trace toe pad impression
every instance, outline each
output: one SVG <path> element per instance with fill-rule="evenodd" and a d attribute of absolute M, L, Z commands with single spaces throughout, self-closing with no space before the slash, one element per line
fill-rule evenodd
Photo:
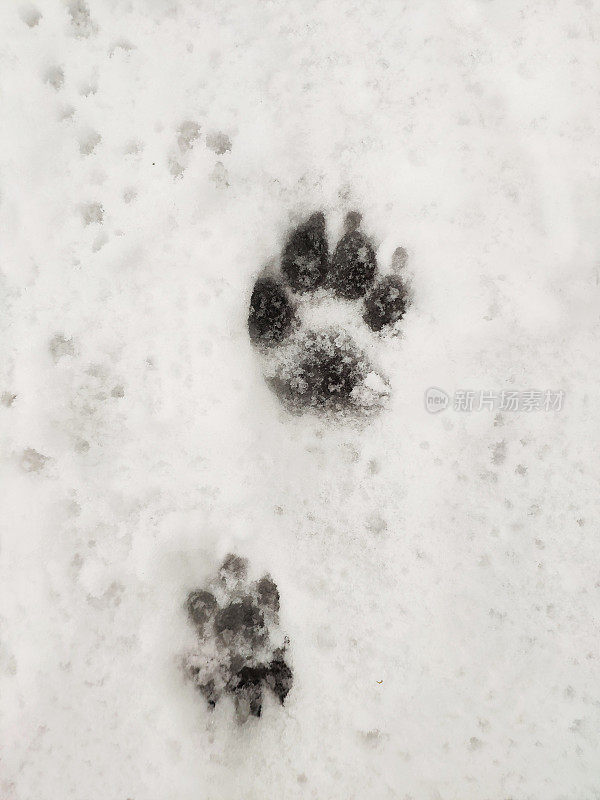
<path fill-rule="evenodd" d="M 376 259 L 375 252 L 370 242 L 361 232 L 355 230 L 347 233 L 341 238 L 334 252 L 328 277 L 328 283 L 334 292 L 340 297 L 347 299 L 356 299 L 365 295 L 374 282 L 376 270 Z"/>
<path fill-rule="evenodd" d="M 302 292 L 313 291 L 321 285 L 325 277 L 328 260 L 328 250 L 324 214 L 318 211 L 293 231 L 288 240 L 283 251 L 281 269 L 291 289 L 296 292 Z"/>
<path fill-rule="evenodd" d="M 393 275 L 382 279 L 377 284 L 365 300 L 363 318 L 366 323 L 376 333 L 386 327 L 393 325 L 403 317 L 408 305 L 407 291 L 403 281 L 397 276 Z"/>
<path fill-rule="evenodd" d="M 248 322 L 249 335 L 252 342 L 269 346 L 278 344 L 286 338 L 291 332 L 295 318 L 294 308 L 284 288 L 275 280 L 271 278 L 262 278 L 257 281 L 253 290 L 250 303 Z"/>

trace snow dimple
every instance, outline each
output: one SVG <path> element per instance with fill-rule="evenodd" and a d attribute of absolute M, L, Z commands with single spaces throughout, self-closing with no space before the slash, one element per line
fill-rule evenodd
<path fill-rule="evenodd" d="M 494 465 L 500 465 L 505 461 L 506 457 L 506 447 L 507 449 L 506 441 L 502 440 L 493 445 L 492 449 L 492 453 L 491 460 Z"/>
<path fill-rule="evenodd" d="M 22 7 L 19 12 L 22 20 L 29 28 L 35 28 L 39 23 L 42 18 L 42 14 L 40 13 L 38 9 L 31 5 L 27 5 Z"/>
<path fill-rule="evenodd" d="M 206 137 L 206 146 L 211 150 L 218 155 L 222 155 L 230 151 L 232 147 L 232 143 L 229 136 L 221 132 L 208 133 Z"/>
<path fill-rule="evenodd" d="M 71 0 L 67 4 L 67 10 L 70 17 L 72 31 L 77 38 L 87 38 L 93 35 L 97 32 L 98 28 L 91 16 L 88 4 L 83 0 Z"/>
<path fill-rule="evenodd" d="M 256 582 L 248 583 L 248 561 L 230 553 L 220 567 L 217 578 L 207 587 L 190 592 L 185 603 L 187 614 L 196 634 L 196 645 L 185 657 L 183 663 L 184 670 L 212 710 L 223 695 L 231 695 L 234 699 L 238 723 L 244 723 L 250 716 L 261 717 L 264 693 L 267 688 L 283 703 L 292 687 L 293 675 L 285 657 L 289 640 L 279 631 L 279 591 L 272 577 L 266 574 Z"/>
<path fill-rule="evenodd" d="M 65 78 L 63 69 L 58 66 L 53 66 L 48 69 L 45 77 L 45 81 L 57 91 L 59 91 L 63 87 Z"/>
<path fill-rule="evenodd" d="M 403 247 L 397 247 L 392 256 L 392 269 L 394 272 L 398 272 L 403 269 L 407 265 L 408 259 L 408 254 L 407 250 Z"/>
<path fill-rule="evenodd" d="M 129 40 L 125 39 L 119 39 L 110 46 L 109 51 L 109 56 L 112 56 L 119 51 L 121 51 L 124 53 L 129 53 L 136 49 L 134 44 L 132 44 Z"/>
<path fill-rule="evenodd" d="M 194 148 L 201 135 L 201 127 L 196 121 L 189 119 L 182 122 L 177 129 L 177 148 L 172 151 L 167 158 L 168 169 L 173 178 L 178 179 L 182 178 L 189 163 Z"/>
<path fill-rule="evenodd" d="M 343 416 L 365 416 L 381 409 L 390 393 L 388 381 L 371 363 L 366 351 L 358 345 L 348 331 L 364 323 L 373 332 L 391 332 L 404 315 L 409 303 L 407 283 L 396 274 L 377 280 L 377 264 L 373 247 L 365 235 L 358 230 L 362 217 L 358 212 L 349 212 L 345 222 L 345 231 L 330 261 L 324 213 L 315 212 L 290 233 L 284 246 L 281 259 L 281 279 L 270 276 L 257 278 L 251 298 L 248 321 L 249 338 L 262 351 L 264 374 L 268 384 L 289 411 L 300 414 L 306 411 Z M 393 267 L 398 270 L 406 264 L 406 249 L 397 248 Z M 319 316 L 327 320 L 326 326 L 319 325 Z M 357 307 L 356 302 L 362 303 L 362 315 Z"/>
<path fill-rule="evenodd" d="M 182 122 L 178 129 L 178 136 L 177 140 L 179 148 L 182 152 L 186 152 L 192 149 L 196 141 L 199 139 L 201 130 L 199 124 L 192 120 Z"/>
<path fill-rule="evenodd" d="M 101 224 L 104 217 L 104 209 L 100 202 L 90 202 L 81 207 L 81 213 L 84 225 Z"/>
<path fill-rule="evenodd" d="M 23 452 L 21 458 L 21 467 L 25 472 L 34 473 L 38 473 L 42 471 L 49 459 L 49 457 L 44 455 L 33 448 L 26 448 Z"/>
<path fill-rule="evenodd" d="M 102 140 L 102 138 L 95 130 L 82 135 L 79 144 L 80 153 L 85 156 L 91 155 Z"/>
<path fill-rule="evenodd" d="M 65 336 L 61 332 L 53 337 L 52 338 L 49 343 L 49 349 L 54 362 L 57 363 L 63 356 L 74 356 L 75 352 L 74 343 L 72 339 Z"/>

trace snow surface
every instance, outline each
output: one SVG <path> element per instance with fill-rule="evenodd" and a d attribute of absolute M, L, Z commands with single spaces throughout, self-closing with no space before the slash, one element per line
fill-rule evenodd
<path fill-rule="evenodd" d="M 0 593 L 0 797 L 4 800 L 386 800 L 590 800 L 600 797 L 600 545 L 598 537 L 598 260 L 600 3 L 589 0 L 301 0 L 4 0 L 0 5 L 1 456 L 2 518 Z M 393 392 L 388 410 L 364 428 L 287 415 L 263 381 L 260 360 L 249 344 L 245 318 L 254 279 L 280 251 L 291 224 L 323 208 L 334 241 L 349 210 L 359 210 L 385 271 L 397 246 L 407 247 L 415 297 L 399 337 L 372 341 Z M 268 699 L 261 719 L 237 726 L 229 700 L 210 713 L 178 668 L 191 633 L 182 608 L 188 590 L 206 584 L 230 550 L 249 558 L 255 575 L 270 572 L 281 591 L 281 626 L 288 633 L 295 684 L 283 708 Z M 564 390 L 562 412 L 427 414 L 422 397 L 427 388 Z"/>

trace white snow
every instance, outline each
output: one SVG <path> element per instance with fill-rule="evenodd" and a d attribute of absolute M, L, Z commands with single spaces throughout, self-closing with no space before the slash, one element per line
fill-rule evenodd
<path fill-rule="evenodd" d="M 0 5 L 1 479 L 3 503 L 0 548 L 0 797 L 4 800 L 296 800 L 591 800 L 600 796 L 598 454 L 599 55 L 600 5 L 596 0 L 422 0 L 302 0 L 5 0 Z M 399 245 L 407 248 L 414 300 L 397 337 L 373 337 L 371 348 L 392 389 L 388 410 L 361 428 L 287 415 L 263 381 L 260 360 L 248 341 L 245 318 L 254 279 L 279 254 L 291 223 L 324 209 L 333 246 L 349 210 L 359 210 L 386 272 Z M 283 708 L 269 698 L 261 718 L 239 727 L 226 700 L 211 715 L 178 666 L 191 636 L 182 607 L 188 590 L 205 585 L 231 550 L 249 558 L 255 574 L 271 573 L 281 592 L 281 627 L 289 636 L 295 684 Z M 562 411 L 426 413 L 423 394 L 430 385 L 445 390 L 564 390 Z"/>

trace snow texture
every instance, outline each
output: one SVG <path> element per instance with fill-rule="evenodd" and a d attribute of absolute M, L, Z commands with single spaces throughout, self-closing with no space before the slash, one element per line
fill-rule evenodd
<path fill-rule="evenodd" d="M 2 491 L 0 558 L 0 797 L 5 800 L 575 800 L 600 798 L 600 583 L 598 410 L 600 197 L 598 55 L 600 4 L 595 0 L 302 0 L 4 0 L 0 5 L 0 325 L 0 476 Z M 408 273 L 412 296 L 396 337 L 354 326 L 349 301 L 302 302 L 305 318 L 327 312 L 377 367 L 367 383 L 376 392 L 384 375 L 391 389 L 384 409 L 360 425 L 312 414 L 291 415 L 264 379 L 264 358 L 248 338 L 248 308 L 257 277 L 278 272 L 289 232 L 318 210 L 327 219 L 331 248 L 342 237 L 347 213 L 359 211 L 382 274 Z M 231 695 L 210 708 L 181 670 L 181 657 L 195 640 L 184 606 L 190 592 L 210 584 L 228 552 L 247 559 L 253 581 L 268 573 L 277 586 L 294 681 L 284 703 L 265 691 L 261 713 L 238 725 Z M 427 413 L 423 398 L 427 389 L 565 391 L 562 410 Z"/>

